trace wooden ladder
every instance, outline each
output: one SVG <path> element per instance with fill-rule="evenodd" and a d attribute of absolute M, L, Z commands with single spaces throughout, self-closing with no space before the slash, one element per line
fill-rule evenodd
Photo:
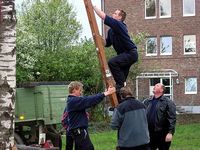
<path fill-rule="evenodd" d="M 90 26 L 92 33 L 93 38 L 96 46 L 96 49 L 98 57 L 100 63 L 101 71 L 103 76 L 103 80 L 105 83 L 107 88 L 109 86 L 114 86 L 114 81 L 111 73 L 109 69 L 105 55 L 105 52 L 102 38 L 99 32 L 96 20 L 94 13 L 93 8 L 91 1 L 92 0 L 84 0 L 84 2 L 88 18 Z M 109 96 L 110 100 L 112 106 L 115 107 L 118 105 L 118 101 L 117 98 L 116 93 L 113 93 L 113 94 Z"/>

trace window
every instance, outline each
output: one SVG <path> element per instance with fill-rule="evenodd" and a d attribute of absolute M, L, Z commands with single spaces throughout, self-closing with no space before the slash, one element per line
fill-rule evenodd
<path fill-rule="evenodd" d="M 147 37 L 146 48 L 146 55 L 148 56 L 157 55 L 157 41 L 156 37 L 149 37 L 148 39 Z"/>
<path fill-rule="evenodd" d="M 184 38 L 184 54 L 196 54 L 196 36 L 194 35 L 185 35 Z"/>
<path fill-rule="evenodd" d="M 172 37 L 169 37 L 165 36 L 167 37 L 160 37 L 160 54 L 163 55 L 172 55 Z"/>
<path fill-rule="evenodd" d="M 168 78 L 162 78 L 161 81 L 162 84 L 165 85 L 165 89 L 166 87 L 165 91 L 165 95 L 171 96 L 169 95 L 171 95 L 171 91 L 172 85 L 170 83 L 170 79 Z"/>
<path fill-rule="evenodd" d="M 160 18 L 166 18 L 171 17 L 171 0 L 160 0 L 160 5 L 159 3 L 160 11 Z"/>
<path fill-rule="evenodd" d="M 156 18 L 156 0 L 145 0 L 145 11 L 146 9 L 145 14 L 146 18 Z"/>
<path fill-rule="evenodd" d="M 183 0 L 183 16 L 195 16 L 195 0 Z"/>
<path fill-rule="evenodd" d="M 186 78 L 185 81 L 185 94 L 197 94 L 197 78 L 192 77 L 194 78 Z"/>

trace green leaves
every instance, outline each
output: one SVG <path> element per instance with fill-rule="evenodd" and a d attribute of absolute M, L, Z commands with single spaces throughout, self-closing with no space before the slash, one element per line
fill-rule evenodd
<path fill-rule="evenodd" d="M 72 10 L 72 6 L 68 4 L 68 2 L 64 0 L 36 0 L 26 0 L 22 5 L 21 11 L 18 15 L 17 32 L 17 82 L 29 81 L 48 80 L 59 80 L 63 79 L 63 71 L 62 64 L 65 63 L 64 58 L 60 57 L 62 56 L 66 58 L 63 54 L 73 43 L 77 42 L 78 36 L 81 31 L 81 27 L 80 23 L 76 19 L 76 14 Z M 56 69 L 60 75 L 56 77 L 53 73 Z M 35 73 L 39 71 L 44 72 L 39 76 Z M 38 64 L 42 63 L 42 65 Z"/>
<path fill-rule="evenodd" d="M 76 14 L 72 10 L 72 6 L 68 4 L 68 2 L 64 0 L 56 0 L 58 1 L 50 0 L 47 0 L 43 1 L 33 1 L 31 6 L 28 6 L 31 4 L 24 5 L 23 10 L 20 16 L 19 17 L 19 21 L 23 26 L 26 30 L 28 32 L 22 32 L 28 36 L 33 36 L 37 46 L 38 46 L 42 49 L 48 51 L 54 51 L 61 50 L 65 49 L 65 47 L 77 41 L 77 37 L 78 37 L 81 29 L 81 25 L 79 23 L 76 19 Z"/>

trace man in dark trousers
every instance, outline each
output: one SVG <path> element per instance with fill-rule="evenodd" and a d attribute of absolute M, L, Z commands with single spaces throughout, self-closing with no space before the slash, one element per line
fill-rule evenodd
<path fill-rule="evenodd" d="M 125 87 L 121 88 L 120 93 L 122 101 L 115 109 L 112 117 L 111 124 L 112 129 L 117 129 L 118 131 L 118 149 L 116 150 L 150 150 L 149 145 L 150 140 L 149 135 L 147 119 L 146 114 L 146 109 L 144 104 L 134 98 L 131 90 L 129 87 L 125 86 Z"/>
<path fill-rule="evenodd" d="M 105 14 L 105 13 L 95 6 L 93 6 L 93 8 L 97 15 L 103 20 L 104 20 L 104 24 L 110 27 L 110 28 L 107 35 L 105 46 L 108 47 L 112 45 L 115 50 L 117 54 L 118 55 L 114 57 L 109 60 L 108 65 L 116 83 L 116 90 L 118 91 L 125 85 L 127 77 L 129 73 L 129 70 L 132 64 L 134 64 L 138 59 L 138 54 L 136 45 L 133 42 L 130 37 L 128 33 L 127 27 L 124 21 L 126 17 L 126 13 L 122 10 L 116 10 L 111 17 Z"/>
<path fill-rule="evenodd" d="M 173 135 L 175 131 L 176 115 L 176 107 L 173 101 L 168 98 L 169 97 L 164 96 L 165 88 L 164 84 L 159 83 L 155 85 L 153 90 L 154 96 L 151 98 L 144 100 L 144 104 L 145 104 L 147 108 L 147 112 L 148 124 L 150 136 L 150 144 L 151 150 L 157 150 L 157 148 L 160 150 L 169 150 Z"/>
<path fill-rule="evenodd" d="M 74 140 L 72 136 L 72 134 L 69 130 L 69 126 L 68 119 L 69 121 L 68 116 L 67 107 L 65 107 L 62 117 L 61 121 L 62 125 L 66 130 L 66 149 L 64 150 L 73 150 Z M 77 150 L 76 145 L 75 146 L 75 150 Z"/>
<path fill-rule="evenodd" d="M 88 130 L 87 132 L 88 124 L 88 117 L 86 113 L 86 109 L 91 107 L 101 102 L 105 97 L 106 96 L 113 94 L 115 91 L 116 93 L 115 87 L 109 87 L 108 90 L 102 93 L 99 93 L 95 95 L 87 96 L 82 96 L 83 86 L 83 84 L 77 81 L 74 81 L 69 84 L 69 95 L 67 101 L 67 109 L 69 121 L 69 130 L 72 134 L 73 137 L 75 141 L 75 144 L 77 148 L 77 150 L 94 150 L 94 147 L 89 137 Z"/>

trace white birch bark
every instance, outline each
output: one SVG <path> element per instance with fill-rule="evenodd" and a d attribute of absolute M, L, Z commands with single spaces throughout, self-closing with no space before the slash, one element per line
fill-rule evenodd
<path fill-rule="evenodd" d="M 14 110 L 15 98 L 16 76 L 16 32 L 15 27 L 16 23 L 15 2 L 14 0 L 0 0 L 0 54 L 0 150 L 11 150 L 14 144 Z"/>

